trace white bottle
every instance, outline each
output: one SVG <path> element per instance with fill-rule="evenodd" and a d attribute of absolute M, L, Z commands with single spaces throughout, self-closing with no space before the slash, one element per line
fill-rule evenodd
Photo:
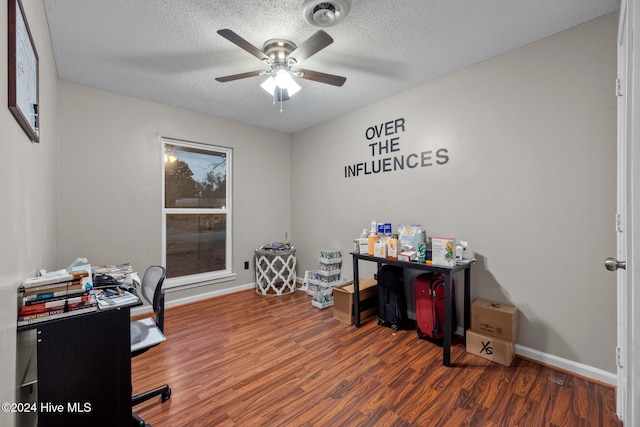
<path fill-rule="evenodd" d="M 455 257 L 456 261 L 461 261 L 463 258 L 463 246 L 459 243 L 458 243 L 455 248 Z"/>
<path fill-rule="evenodd" d="M 474 255 L 470 248 L 469 249 L 468 241 L 464 240 L 461 240 L 460 243 L 462 245 L 463 251 L 462 258 L 466 260 L 473 259 Z"/>

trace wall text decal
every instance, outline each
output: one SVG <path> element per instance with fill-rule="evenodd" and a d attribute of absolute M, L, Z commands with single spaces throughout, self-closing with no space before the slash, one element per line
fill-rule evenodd
<path fill-rule="evenodd" d="M 345 178 L 389 172 L 420 167 L 429 167 L 434 165 L 444 165 L 450 160 L 447 148 L 440 148 L 435 150 L 428 150 L 418 153 L 400 154 L 400 132 L 404 133 L 406 125 L 404 117 L 389 121 L 371 126 L 366 129 L 365 133 L 370 155 L 374 159 L 344 166 Z"/>

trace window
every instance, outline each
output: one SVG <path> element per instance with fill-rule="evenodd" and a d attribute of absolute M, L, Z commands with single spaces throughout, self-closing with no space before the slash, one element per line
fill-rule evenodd
<path fill-rule="evenodd" d="M 231 264 L 231 181 L 232 149 L 163 138 L 164 152 L 163 260 L 167 270 L 167 287 L 219 281 L 232 278 Z"/>

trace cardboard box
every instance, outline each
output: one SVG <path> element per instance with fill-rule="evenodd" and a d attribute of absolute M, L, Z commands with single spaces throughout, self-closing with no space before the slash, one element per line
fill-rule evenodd
<path fill-rule="evenodd" d="M 406 252 L 402 252 L 398 255 L 398 259 L 402 261 L 406 261 L 408 262 L 417 260 L 417 252 L 415 251 L 404 251 Z"/>
<path fill-rule="evenodd" d="M 417 230 L 421 229 L 421 224 L 398 224 L 399 240 L 399 247 L 405 246 L 414 247 L 414 241 Z"/>
<path fill-rule="evenodd" d="M 333 288 L 330 284 L 317 282 L 312 284 L 314 288 L 312 303 L 312 306 L 317 308 L 322 309 L 332 306 L 334 304 L 333 295 Z"/>
<path fill-rule="evenodd" d="M 393 259 L 397 259 L 398 253 L 398 240 L 394 238 L 390 238 L 387 242 L 387 257 Z"/>
<path fill-rule="evenodd" d="M 456 264 L 454 249 L 455 245 L 455 239 L 451 238 L 434 237 L 432 240 L 432 264 L 436 266 L 454 267 Z"/>
<path fill-rule="evenodd" d="M 354 239 L 354 253 L 367 254 L 368 252 L 368 239 L 366 238 L 357 238 L 359 239 Z"/>
<path fill-rule="evenodd" d="M 492 336 L 483 334 L 472 330 L 467 330 L 466 335 L 466 348 L 467 352 L 484 358 L 503 365 L 509 367 L 511 364 L 515 355 L 515 344 L 511 341 L 509 341 Z"/>
<path fill-rule="evenodd" d="M 354 286 L 352 283 L 347 285 L 338 286 L 333 289 L 333 314 L 334 318 L 339 320 L 344 323 L 351 325 L 355 323 L 353 306 Z M 360 279 L 359 284 L 359 292 L 361 308 L 361 320 L 377 313 L 377 281 L 374 279 Z"/>
<path fill-rule="evenodd" d="M 471 329 L 481 333 L 491 335 L 509 341 L 516 341 L 519 331 L 519 311 L 517 307 L 490 301 L 478 299 L 474 301 L 471 307 Z"/>
<path fill-rule="evenodd" d="M 387 256 L 387 247 L 385 243 L 378 242 L 374 244 L 374 256 L 384 258 L 388 257 Z"/>

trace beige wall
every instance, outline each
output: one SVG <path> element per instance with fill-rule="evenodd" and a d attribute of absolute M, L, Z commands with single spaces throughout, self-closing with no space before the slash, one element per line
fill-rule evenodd
<path fill-rule="evenodd" d="M 394 222 L 421 222 L 431 234 L 444 234 L 468 239 L 480 260 L 473 268 L 473 296 L 509 301 L 522 308 L 520 345 L 543 353 L 614 373 L 615 323 L 615 278 L 602 269 L 602 260 L 615 252 L 612 223 L 615 207 L 615 101 L 614 96 L 616 18 L 613 14 L 474 66 L 293 136 L 288 136 L 116 94 L 57 81 L 44 10 L 40 2 L 23 2 L 40 57 L 41 144 L 30 143 L 7 109 L 0 110 L 0 136 L 5 150 L 0 162 L 4 209 L 0 210 L 0 343 L 0 397 L 7 402 L 15 401 L 15 290 L 21 280 L 41 268 L 56 269 L 82 255 L 97 263 L 129 261 L 139 268 L 160 261 L 160 136 L 167 136 L 234 148 L 234 270 L 239 274 L 235 282 L 174 293 L 169 298 L 177 299 L 253 282 L 253 270 L 242 270 L 243 261 L 252 259 L 254 247 L 289 235 L 298 250 L 299 274 L 315 267 L 320 248 L 338 248 L 348 254 L 352 238 L 373 219 Z M 447 148 L 450 161 L 440 165 L 345 179 L 344 166 L 372 160 L 364 133 L 368 127 L 403 117 L 406 130 L 399 135 L 397 156 Z M 0 56 L 6 61 L 7 31 L 0 31 Z M 0 425 L 13 425 L 13 416 L 0 412 Z M 344 264 L 344 277 L 352 274 L 348 255 Z M 0 85 L 0 97 L 6 105 L 7 85 Z M 0 67 L 0 81 L 7 80 L 6 64 Z M 6 8 L 0 8 L 0 22 L 7 22 Z"/>
<path fill-rule="evenodd" d="M 39 268 L 52 269 L 56 267 L 58 181 L 58 155 L 57 78 L 44 8 L 39 1 L 22 1 L 39 58 L 39 97 L 41 117 L 41 135 L 39 144 L 31 143 L 8 109 L 7 75 L 7 2 L 0 9 L 0 83 L 0 138 L 2 149 L 0 160 L 0 198 L 3 202 L 0 211 L 0 326 L 0 402 L 15 402 L 16 367 L 16 289 L 24 278 L 35 274 Z M 0 411 L 0 425 L 13 425 L 13 414 Z"/>
<path fill-rule="evenodd" d="M 92 264 L 129 262 L 142 273 L 147 266 L 161 263 L 162 153 L 161 136 L 233 148 L 233 269 L 238 275 L 235 281 L 170 294 L 167 301 L 253 282 L 253 250 L 263 244 L 284 239 L 285 232 L 290 232 L 290 186 L 289 182 L 290 136 L 163 105 L 64 82 L 59 83 L 60 142 L 60 248 L 58 260 L 64 266 L 79 256 L 87 257 Z M 251 269 L 243 270 L 243 261 L 251 261 Z"/>
<path fill-rule="evenodd" d="M 613 226 L 615 210 L 616 125 L 614 87 L 616 75 L 616 14 L 612 14 L 484 62 L 294 135 L 292 142 L 292 221 L 293 239 L 298 249 L 300 270 L 315 269 L 321 248 L 338 248 L 346 254 L 352 249 L 352 238 L 373 221 L 422 224 L 429 234 L 468 239 L 479 258 L 472 271 L 473 296 L 513 303 L 521 309 L 521 332 L 517 343 L 531 350 L 615 373 L 616 322 L 615 276 L 603 269 L 603 259 L 616 253 Z M 343 171 L 346 165 L 433 150 L 432 166 L 346 178 Z M 399 118 L 405 120 L 405 131 L 387 137 L 399 137 L 396 153 L 372 156 L 366 136 L 367 128 Z M 444 165 L 436 165 L 436 149 L 446 148 L 450 160 Z M 343 277 L 352 275 L 351 257 L 345 257 Z"/>

